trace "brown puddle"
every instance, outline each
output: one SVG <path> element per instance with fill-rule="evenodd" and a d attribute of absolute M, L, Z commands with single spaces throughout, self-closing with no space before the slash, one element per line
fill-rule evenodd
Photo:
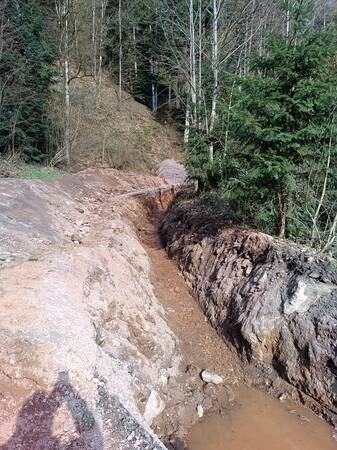
<path fill-rule="evenodd" d="M 337 450 L 337 443 L 332 436 L 332 428 L 310 411 L 287 401 L 283 402 L 254 389 L 240 388 L 236 398 L 235 404 L 221 415 L 213 415 L 204 419 L 193 428 L 188 444 L 188 450 Z"/>

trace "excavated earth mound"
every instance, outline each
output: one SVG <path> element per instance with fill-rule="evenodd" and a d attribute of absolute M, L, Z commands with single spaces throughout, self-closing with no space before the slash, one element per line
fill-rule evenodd
<path fill-rule="evenodd" d="M 177 261 L 191 291 L 198 299 L 205 314 L 227 343 L 239 352 L 247 379 L 259 386 L 283 398 L 287 395 L 302 402 L 335 424 L 337 417 L 337 274 L 329 262 L 301 249 L 278 242 L 270 236 L 230 224 L 233 217 L 214 217 L 205 211 L 193 212 L 193 205 L 188 201 L 181 200 L 169 210 L 163 221 L 161 229 L 168 254 Z"/>
<path fill-rule="evenodd" d="M 159 449 L 164 448 L 149 427 L 165 406 L 158 392 L 169 377 L 173 378 L 179 373 L 180 356 L 176 338 L 165 321 L 163 309 L 157 300 L 150 279 L 150 266 L 148 257 L 137 238 L 136 230 L 131 219 L 141 214 L 141 199 L 163 208 L 172 200 L 175 188 L 159 178 L 120 173 L 116 171 L 95 169 L 49 181 L 2 180 L 0 187 L 0 282 L 1 290 L 0 313 L 0 449 L 6 450 L 117 449 Z"/>
<path fill-rule="evenodd" d="M 171 181 L 184 180 L 186 175 L 182 167 L 169 160 L 160 169 L 163 178 L 123 173 L 110 169 L 89 169 L 78 174 L 47 181 L 1 180 L 0 188 L 0 450 L 126 450 L 185 449 L 184 441 L 192 426 L 205 411 L 217 411 L 227 405 L 240 376 L 231 353 L 226 350 L 222 340 L 204 318 L 203 314 L 192 297 L 174 263 L 169 260 L 160 242 L 158 228 L 160 219 L 181 187 Z M 205 385 L 200 375 L 204 368 L 222 376 L 224 383 L 218 386 Z"/>

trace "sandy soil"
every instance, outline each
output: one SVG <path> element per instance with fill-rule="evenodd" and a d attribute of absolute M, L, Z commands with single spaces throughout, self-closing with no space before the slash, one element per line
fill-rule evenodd
<path fill-rule="evenodd" d="M 198 403 L 202 403 L 205 414 L 224 411 L 235 400 L 235 391 L 241 378 L 238 360 L 226 345 L 205 317 L 196 301 L 189 292 L 185 282 L 175 263 L 169 259 L 162 245 L 158 231 L 158 227 L 162 212 L 157 210 L 151 210 L 147 218 L 143 216 L 138 226 L 139 236 L 143 246 L 150 258 L 152 271 L 152 279 L 155 294 L 165 311 L 165 317 L 170 328 L 178 338 L 180 350 L 183 356 L 183 366 L 185 374 L 179 380 L 187 398 L 195 396 Z M 187 432 L 198 419 L 196 413 L 195 403 L 191 401 L 191 407 L 184 408 L 179 417 L 179 411 L 174 400 L 174 388 L 172 388 L 173 400 L 166 407 L 164 424 L 161 416 L 155 425 L 154 430 L 160 436 L 167 439 L 171 435 L 171 440 L 178 436 L 185 438 Z M 221 376 L 225 383 L 221 386 L 205 385 L 200 378 L 200 372 L 206 369 Z M 184 426 L 179 427 L 178 422 Z M 172 426 L 171 430 L 167 427 Z"/>

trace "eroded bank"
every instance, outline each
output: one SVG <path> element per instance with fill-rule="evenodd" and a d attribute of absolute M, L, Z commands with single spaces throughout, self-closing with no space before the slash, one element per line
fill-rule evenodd
<path fill-rule="evenodd" d="M 213 218 L 212 214 L 193 209 L 193 205 L 188 198 L 181 198 L 166 215 L 161 228 L 168 254 L 177 261 L 187 283 L 208 319 L 227 343 L 239 354 L 246 378 L 257 386 L 277 396 L 287 396 L 303 403 L 336 425 L 337 376 L 337 274 L 331 263 L 303 249 L 292 247 L 284 243 L 275 241 L 272 237 L 234 224 L 227 217 Z"/>

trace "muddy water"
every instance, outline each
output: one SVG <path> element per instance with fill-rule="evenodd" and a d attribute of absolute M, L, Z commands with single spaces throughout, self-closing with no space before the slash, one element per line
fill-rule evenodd
<path fill-rule="evenodd" d="M 238 394 L 234 404 L 221 415 L 216 415 L 206 418 L 193 428 L 188 445 L 188 450 L 337 450 L 337 443 L 332 436 L 332 429 L 322 420 L 306 409 L 300 407 L 288 401 L 282 402 L 254 389 L 242 388 Z"/>

